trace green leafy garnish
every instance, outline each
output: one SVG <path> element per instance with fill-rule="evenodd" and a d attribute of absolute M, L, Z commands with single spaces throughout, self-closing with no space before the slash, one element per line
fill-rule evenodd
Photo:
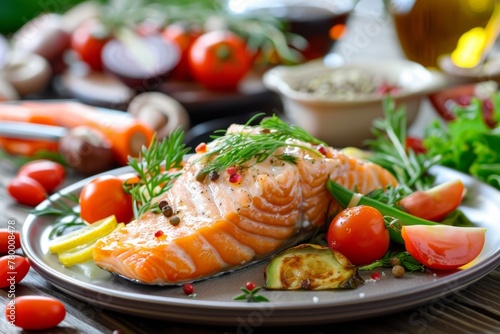
<path fill-rule="evenodd" d="M 128 185 L 125 189 L 133 196 L 134 214 L 136 218 L 148 211 L 158 206 L 153 203 L 154 198 L 164 193 L 170 189 L 175 179 L 181 174 L 182 164 L 184 157 L 190 150 L 183 145 L 184 133 L 181 129 L 176 129 L 167 137 L 158 142 L 154 136 L 149 147 L 143 147 L 138 158 L 129 157 L 128 163 L 138 175 L 139 179 L 137 183 Z"/>
<path fill-rule="evenodd" d="M 392 267 L 394 263 L 394 259 L 398 259 L 397 263 L 407 270 L 410 271 L 419 271 L 424 272 L 425 268 L 422 264 L 412 257 L 407 251 L 399 252 L 389 250 L 383 257 L 379 259 L 368 265 L 358 267 L 359 270 L 372 270 L 376 268 L 383 267 L 388 268 Z"/>
<path fill-rule="evenodd" d="M 426 130 L 424 144 L 430 154 L 441 156 L 440 164 L 471 175 L 495 187 L 500 190 L 500 150 L 500 127 L 498 122 L 500 113 L 500 92 L 496 92 L 492 98 L 494 106 L 494 117 L 498 127 L 491 129 L 485 121 L 482 110 L 482 102 L 477 98 L 473 98 L 469 106 L 456 106 L 453 110 L 456 118 L 446 124 L 436 121 L 431 124 Z"/>
<path fill-rule="evenodd" d="M 222 135 L 213 134 L 214 144 L 213 149 L 201 156 L 199 160 L 204 162 L 205 166 L 201 173 L 208 175 L 211 171 L 221 172 L 230 167 L 235 166 L 242 166 L 252 161 L 252 163 L 258 163 L 263 161 L 275 153 L 278 148 L 287 146 L 292 147 L 297 147 L 311 152 L 315 155 L 322 156 L 319 151 L 308 146 L 292 141 L 296 140 L 317 145 L 326 145 L 325 143 L 315 138 L 304 130 L 297 126 L 293 125 L 289 125 L 280 119 L 275 115 L 261 121 L 259 125 L 261 129 L 258 133 L 251 132 L 250 124 L 258 117 L 262 116 L 262 114 L 257 114 L 246 123 L 243 131 L 235 133 L 226 134 L 224 130 Z M 294 163 L 296 158 L 291 154 L 285 152 L 275 156 L 276 158 L 290 163 Z"/>
<path fill-rule="evenodd" d="M 78 209 L 77 211 L 79 199 L 77 195 L 71 194 L 64 194 L 57 200 L 53 200 L 49 198 L 48 200 L 50 204 L 42 209 L 34 209 L 29 212 L 32 214 L 38 216 L 55 216 L 53 229 L 49 235 L 49 239 L 52 239 L 58 236 L 65 234 L 67 231 L 76 227 L 81 227 L 86 225 L 81 218 Z"/>
<path fill-rule="evenodd" d="M 256 287 L 251 290 L 249 290 L 241 286 L 241 290 L 243 293 L 235 297 L 234 296 L 234 300 L 247 300 L 247 302 L 269 302 L 269 300 L 265 297 L 261 295 L 257 294 L 261 289 L 263 287 L 260 286 Z"/>
<path fill-rule="evenodd" d="M 396 108 L 394 99 L 390 97 L 383 100 L 384 118 L 375 120 L 372 129 L 375 139 L 368 141 L 369 148 L 374 152 L 366 158 L 380 165 L 393 173 L 397 178 L 401 186 L 406 188 L 407 195 L 415 190 L 424 190 L 430 187 L 433 183 L 434 177 L 426 172 L 433 165 L 437 164 L 441 159 L 440 154 L 417 154 L 410 148 L 406 146 L 407 131 L 406 133 L 407 123 L 406 112 L 404 107 Z"/>

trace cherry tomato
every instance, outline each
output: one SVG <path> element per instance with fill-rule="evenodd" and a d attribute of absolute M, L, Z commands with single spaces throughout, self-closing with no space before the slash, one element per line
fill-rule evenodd
<path fill-rule="evenodd" d="M 30 268 L 30 265 L 28 261 L 25 257 L 18 255 L 5 255 L 0 258 L 0 288 L 5 288 L 11 285 L 18 284 L 27 274 Z"/>
<path fill-rule="evenodd" d="M 133 217 L 132 196 L 126 193 L 123 188 L 123 180 L 118 177 L 109 175 L 103 175 L 95 178 L 83 187 L 79 197 L 80 209 L 80 215 L 87 223 L 92 223 L 110 216 L 114 214 L 118 222 L 122 222 L 127 223 L 131 221 Z"/>
<path fill-rule="evenodd" d="M 15 199 L 19 203 L 25 205 L 34 207 L 40 203 L 47 198 L 47 193 L 43 186 L 37 181 L 27 176 L 20 175 L 13 178 L 9 183 L 7 187 L 7 190 L 11 197 Z"/>
<path fill-rule="evenodd" d="M 19 296 L 9 301 L 6 307 L 5 314 L 8 322 L 13 324 L 26 330 L 42 330 L 51 328 L 57 326 L 60 322 L 64 320 L 66 313 L 65 307 L 62 302 L 52 297 L 36 296 Z"/>
<path fill-rule="evenodd" d="M 104 46 L 111 38 L 110 36 L 100 21 L 92 20 L 88 20 L 77 27 L 73 33 L 71 39 L 71 48 L 79 57 L 82 61 L 89 65 L 89 67 L 95 71 L 103 71 L 103 66 L 101 58 L 101 53 Z"/>
<path fill-rule="evenodd" d="M 427 150 L 423 144 L 423 142 L 421 138 L 411 137 L 407 137 L 406 140 L 406 146 L 407 148 L 411 148 L 414 152 L 418 154 L 421 153 L 425 153 Z"/>
<path fill-rule="evenodd" d="M 245 41 L 237 35 L 228 31 L 211 31 L 202 35 L 195 40 L 189 52 L 189 61 L 191 73 L 197 81 L 209 89 L 216 90 L 235 90 L 238 84 L 249 71 L 251 67 L 252 62 L 250 54 L 247 50 Z"/>
<path fill-rule="evenodd" d="M 470 262 L 476 258 L 482 250 L 485 240 L 485 228 L 460 227 L 445 225 L 414 225 L 410 226 L 403 226 L 401 233 L 405 243 L 406 250 L 418 261 L 429 268 L 438 269 L 456 269 Z"/>
<path fill-rule="evenodd" d="M 10 250 L 14 251 L 21 247 L 20 237 L 20 233 L 17 231 L 12 231 L 6 228 L 2 228 L 4 229 L 0 229 L 0 255 L 7 254 Z"/>
<path fill-rule="evenodd" d="M 377 210 L 369 206 L 360 205 L 348 208 L 342 211 L 332 220 L 327 233 L 327 243 L 331 249 L 338 251 L 348 258 L 353 265 L 364 265 L 369 264 L 380 258 L 387 252 L 390 242 L 389 233 L 385 226 L 384 219 L 381 213 Z"/>
<path fill-rule="evenodd" d="M 177 45 L 181 53 L 181 58 L 179 62 L 169 76 L 173 79 L 188 81 L 192 79 L 189 67 L 189 53 L 193 43 L 202 33 L 202 31 L 191 25 L 179 22 L 166 26 L 162 33 L 164 39 Z"/>
<path fill-rule="evenodd" d="M 438 222 L 442 220 L 459 206 L 463 198 L 465 191 L 465 187 L 461 180 L 456 179 L 446 182 L 424 191 L 416 191 L 402 199 L 399 204 L 409 213 L 415 216 L 425 219 Z"/>
<path fill-rule="evenodd" d="M 44 188 L 46 192 L 51 193 L 64 181 L 66 174 L 65 168 L 61 164 L 48 160 L 34 160 L 23 165 L 18 171 L 18 175 L 22 175 L 27 176 L 39 182 Z"/>

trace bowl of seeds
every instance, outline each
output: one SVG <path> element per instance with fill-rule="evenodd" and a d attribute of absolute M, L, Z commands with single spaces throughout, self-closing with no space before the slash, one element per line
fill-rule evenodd
<path fill-rule="evenodd" d="M 406 60 L 378 60 L 348 63 L 341 66 L 330 66 L 321 59 L 294 66 L 278 66 L 266 72 L 263 77 L 264 86 L 279 94 L 282 101 L 285 116 L 290 123 L 297 124 L 316 137 L 335 147 L 363 147 L 366 140 L 372 138 L 371 129 L 374 119 L 383 117 L 383 100 L 389 95 L 393 97 L 397 106 L 404 106 L 406 110 L 408 126 L 415 120 L 423 100 L 428 94 L 443 88 L 446 84 L 445 76 L 438 72 L 431 71 L 416 63 Z"/>

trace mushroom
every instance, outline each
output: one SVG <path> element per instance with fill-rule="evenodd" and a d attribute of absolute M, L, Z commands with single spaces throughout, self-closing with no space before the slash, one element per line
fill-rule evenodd
<path fill-rule="evenodd" d="M 0 76 L 0 101 L 9 100 L 18 100 L 19 96 L 16 90 L 10 83 Z"/>
<path fill-rule="evenodd" d="M 127 111 L 136 118 L 141 120 L 157 132 L 157 137 L 158 139 L 166 137 L 174 130 L 179 127 L 185 130 L 189 129 L 190 121 L 189 116 L 185 108 L 177 101 L 171 97 L 163 93 L 157 92 L 145 92 L 134 97 L 130 103 Z"/>
<path fill-rule="evenodd" d="M 2 75 L 16 90 L 22 96 L 43 91 L 48 84 L 52 76 L 52 71 L 50 66 L 46 59 L 36 54 L 17 52 L 12 52 L 9 59 L 4 67 Z"/>

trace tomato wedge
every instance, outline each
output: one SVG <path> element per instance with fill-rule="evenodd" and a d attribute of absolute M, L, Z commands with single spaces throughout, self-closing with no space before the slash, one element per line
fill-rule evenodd
<path fill-rule="evenodd" d="M 434 225 L 430 226 L 422 225 L 412 225 L 410 226 L 403 226 L 401 233 L 405 243 L 406 250 L 418 261 L 429 268 L 436 269 L 456 269 L 474 260 L 479 254 L 484 247 L 486 229 L 478 227 L 460 227 L 444 225 Z"/>
<path fill-rule="evenodd" d="M 421 218 L 437 222 L 443 220 L 448 214 L 456 209 L 460 204 L 463 198 L 465 191 L 465 187 L 461 180 L 457 179 L 443 183 L 425 191 L 416 191 L 401 200 L 399 204 L 404 210 L 413 215 Z"/>

